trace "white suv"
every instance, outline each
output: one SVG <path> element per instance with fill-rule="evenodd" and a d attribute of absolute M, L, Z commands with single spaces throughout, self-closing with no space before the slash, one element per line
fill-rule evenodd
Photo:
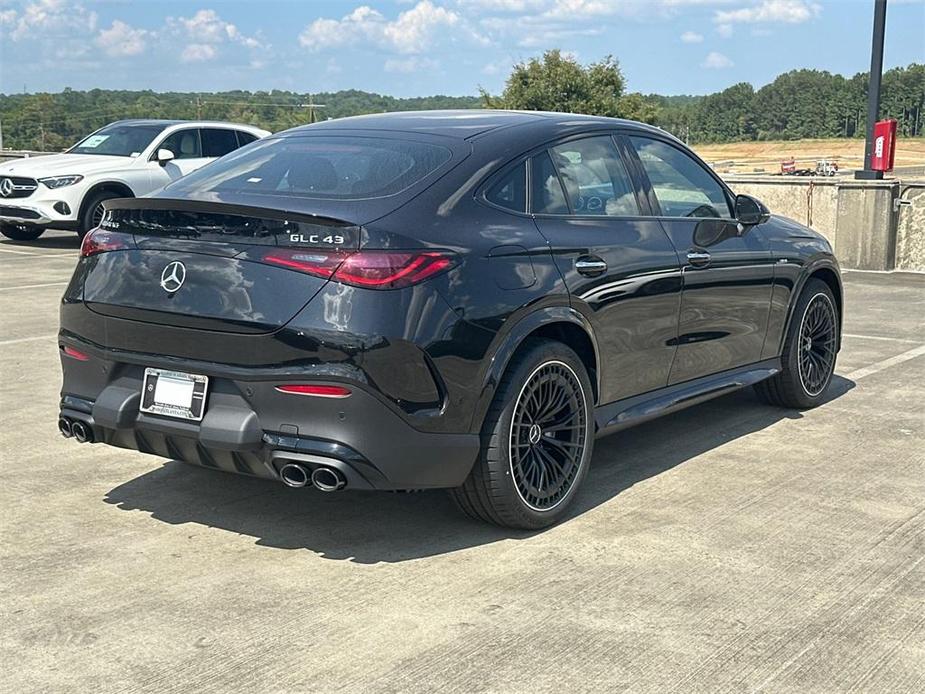
<path fill-rule="evenodd" d="M 25 241 L 37 239 L 46 228 L 71 229 L 82 235 L 97 225 L 102 217 L 104 201 L 115 198 L 140 196 L 154 191 L 229 152 L 271 133 L 256 127 L 231 123 L 157 120 L 125 120 L 113 123 L 93 133 L 62 154 L 15 160 L 0 164 L 0 234 L 15 240 Z"/>

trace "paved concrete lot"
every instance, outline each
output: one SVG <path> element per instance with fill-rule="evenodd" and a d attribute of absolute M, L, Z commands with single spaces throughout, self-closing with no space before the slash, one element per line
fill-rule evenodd
<path fill-rule="evenodd" d="M 462 518 L 442 493 L 328 495 L 227 475 L 125 451 L 65 441 L 55 431 L 60 368 L 56 349 L 57 303 L 76 258 L 76 238 L 53 234 L 31 245 L 0 244 L 0 520 L 0 690 L 11 692 L 577 692 L 581 691 L 726 692 L 922 692 L 925 679 L 925 276 L 846 273 L 846 335 L 829 403 L 807 414 L 773 409 L 744 391 L 598 442 L 591 471 L 572 517 L 556 528 L 534 535 L 490 528 Z"/>

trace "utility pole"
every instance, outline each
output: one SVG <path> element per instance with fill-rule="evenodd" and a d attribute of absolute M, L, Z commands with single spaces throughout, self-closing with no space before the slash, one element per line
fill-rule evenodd
<path fill-rule="evenodd" d="M 874 148 L 874 124 L 878 119 L 880 103 L 886 12 L 887 0 L 874 0 L 874 18 L 868 92 L 868 108 L 864 165 L 864 169 L 855 171 L 855 179 L 875 180 L 883 178 L 883 172 L 871 170 L 871 164 Z"/>
<path fill-rule="evenodd" d="M 318 104 L 314 103 L 313 97 L 310 93 L 309 96 L 308 103 L 299 104 L 299 107 L 309 109 L 309 124 L 316 122 L 316 115 L 315 113 L 316 109 L 326 108 L 326 104 Z"/>

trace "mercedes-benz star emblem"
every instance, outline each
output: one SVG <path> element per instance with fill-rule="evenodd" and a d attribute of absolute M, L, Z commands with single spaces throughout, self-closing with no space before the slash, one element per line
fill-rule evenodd
<path fill-rule="evenodd" d="M 0 194 L 4 197 L 9 197 L 12 193 L 14 189 L 13 181 L 9 178 L 3 178 L 0 182 Z"/>
<path fill-rule="evenodd" d="M 173 293 L 179 290 L 185 281 L 186 273 L 186 269 L 183 263 L 179 261 L 174 261 L 165 266 L 162 272 L 160 282 L 160 286 L 169 293 Z"/>

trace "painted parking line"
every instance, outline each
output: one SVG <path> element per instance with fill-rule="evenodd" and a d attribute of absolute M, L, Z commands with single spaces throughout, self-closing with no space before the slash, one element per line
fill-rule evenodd
<path fill-rule="evenodd" d="M 0 287 L 0 291 L 8 291 L 15 290 L 32 289 L 67 285 L 69 283 L 65 281 L 63 282 L 57 282 L 41 284 L 25 285 L 16 286 L 8 287 Z"/>
<path fill-rule="evenodd" d="M 17 254 L 22 255 L 39 255 L 38 253 L 15 250 L 0 248 L 0 252 L 5 253 Z"/>
<path fill-rule="evenodd" d="M 882 336 L 876 336 L 855 334 L 843 333 L 842 338 L 863 339 L 882 341 L 901 342 L 908 343 L 919 344 L 920 340 Z"/>
<path fill-rule="evenodd" d="M 0 346 L 18 344 L 37 341 L 51 341 L 56 340 L 58 334 L 52 334 L 50 335 L 36 336 L 32 337 L 22 338 L 0 341 Z"/>
<path fill-rule="evenodd" d="M 40 254 L 35 254 L 19 255 L 15 257 L 4 257 L 2 261 L 7 262 L 25 260 L 45 259 L 54 258 L 66 258 L 77 259 L 80 255 L 76 252 L 70 252 L 68 253 Z"/>
<path fill-rule="evenodd" d="M 843 375 L 843 377 L 851 380 L 856 381 L 891 367 L 918 357 L 925 354 L 925 345 L 921 345 L 917 347 L 892 357 L 880 361 L 865 367 L 860 368 Z"/>

